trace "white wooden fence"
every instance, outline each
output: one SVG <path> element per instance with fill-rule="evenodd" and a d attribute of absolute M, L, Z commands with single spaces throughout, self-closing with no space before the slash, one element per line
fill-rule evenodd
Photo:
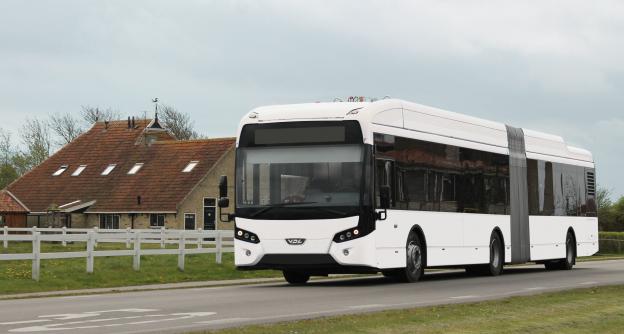
<path fill-rule="evenodd" d="M 86 258 L 86 273 L 92 273 L 94 269 L 94 257 L 133 256 L 133 269 L 139 271 L 141 256 L 152 255 L 178 255 L 178 269 L 184 271 L 185 255 L 190 254 L 215 254 L 217 263 L 222 263 L 222 253 L 233 252 L 233 231 L 193 230 L 141 229 L 108 229 L 48 228 L 13 228 L 3 227 L 1 238 L 4 248 L 9 248 L 9 241 L 18 242 L 32 242 L 32 253 L 0 254 L 0 261 L 19 260 L 32 260 L 32 279 L 39 281 L 40 261 L 44 259 L 57 259 Z M 64 247 L 69 242 L 86 242 L 86 251 L 59 252 L 41 253 L 41 242 L 60 242 Z M 98 243 L 125 243 L 126 249 L 114 250 L 94 250 Z M 141 249 L 141 244 L 160 244 L 160 249 Z M 178 244 L 177 249 L 171 248 L 166 248 L 166 244 Z M 195 248 L 186 248 L 187 244 L 195 245 Z"/>

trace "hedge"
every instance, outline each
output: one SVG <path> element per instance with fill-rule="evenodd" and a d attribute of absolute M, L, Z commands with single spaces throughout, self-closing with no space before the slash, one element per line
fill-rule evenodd
<path fill-rule="evenodd" d="M 624 232 L 599 232 L 599 253 L 604 254 L 624 254 Z"/>

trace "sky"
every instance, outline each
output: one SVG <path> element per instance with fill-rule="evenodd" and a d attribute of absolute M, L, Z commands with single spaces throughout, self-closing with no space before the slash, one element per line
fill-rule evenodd
<path fill-rule="evenodd" d="M 251 109 L 261 105 L 326 101 L 353 96 L 381 97 L 389 96 L 531 129 L 561 135 L 569 144 L 592 150 L 596 162 L 598 183 L 618 196 L 624 194 L 624 177 L 620 177 L 624 156 L 624 1 L 374 1 L 364 0 L 342 1 L 138 1 L 52 1 L 4 0 L 0 2 L 0 127 L 17 135 L 25 118 L 46 117 L 50 114 L 69 112 L 78 114 L 82 105 L 116 108 L 124 117 L 153 110 L 152 97 L 190 114 L 198 131 L 210 137 L 233 136 L 240 118 Z"/>

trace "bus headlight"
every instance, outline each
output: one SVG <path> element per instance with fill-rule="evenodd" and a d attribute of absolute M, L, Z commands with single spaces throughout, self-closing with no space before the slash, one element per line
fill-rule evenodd
<path fill-rule="evenodd" d="M 253 233 L 236 227 L 235 230 L 235 238 L 239 240 L 256 244 L 260 242 L 260 241 L 257 235 Z"/>
<path fill-rule="evenodd" d="M 334 236 L 333 241 L 337 243 L 345 242 L 348 241 L 356 239 L 364 236 L 369 233 L 363 233 L 363 232 L 359 227 L 355 227 L 338 233 Z"/>

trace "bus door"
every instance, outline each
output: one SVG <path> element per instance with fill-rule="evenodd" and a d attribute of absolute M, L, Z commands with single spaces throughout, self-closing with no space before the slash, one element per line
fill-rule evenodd
<path fill-rule="evenodd" d="M 390 210 L 396 207 L 396 164 L 394 160 L 388 159 L 377 159 L 375 169 L 375 190 L 376 206 L 379 207 L 380 201 L 379 190 L 381 186 L 390 186 Z M 398 229 L 394 226 L 398 224 L 399 215 L 402 213 L 399 211 L 388 211 L 387 218 L 386 220 L 376 222 L 377 237 L 376 240 L 377 248 L 396 247 L 399 243 Z"/>

